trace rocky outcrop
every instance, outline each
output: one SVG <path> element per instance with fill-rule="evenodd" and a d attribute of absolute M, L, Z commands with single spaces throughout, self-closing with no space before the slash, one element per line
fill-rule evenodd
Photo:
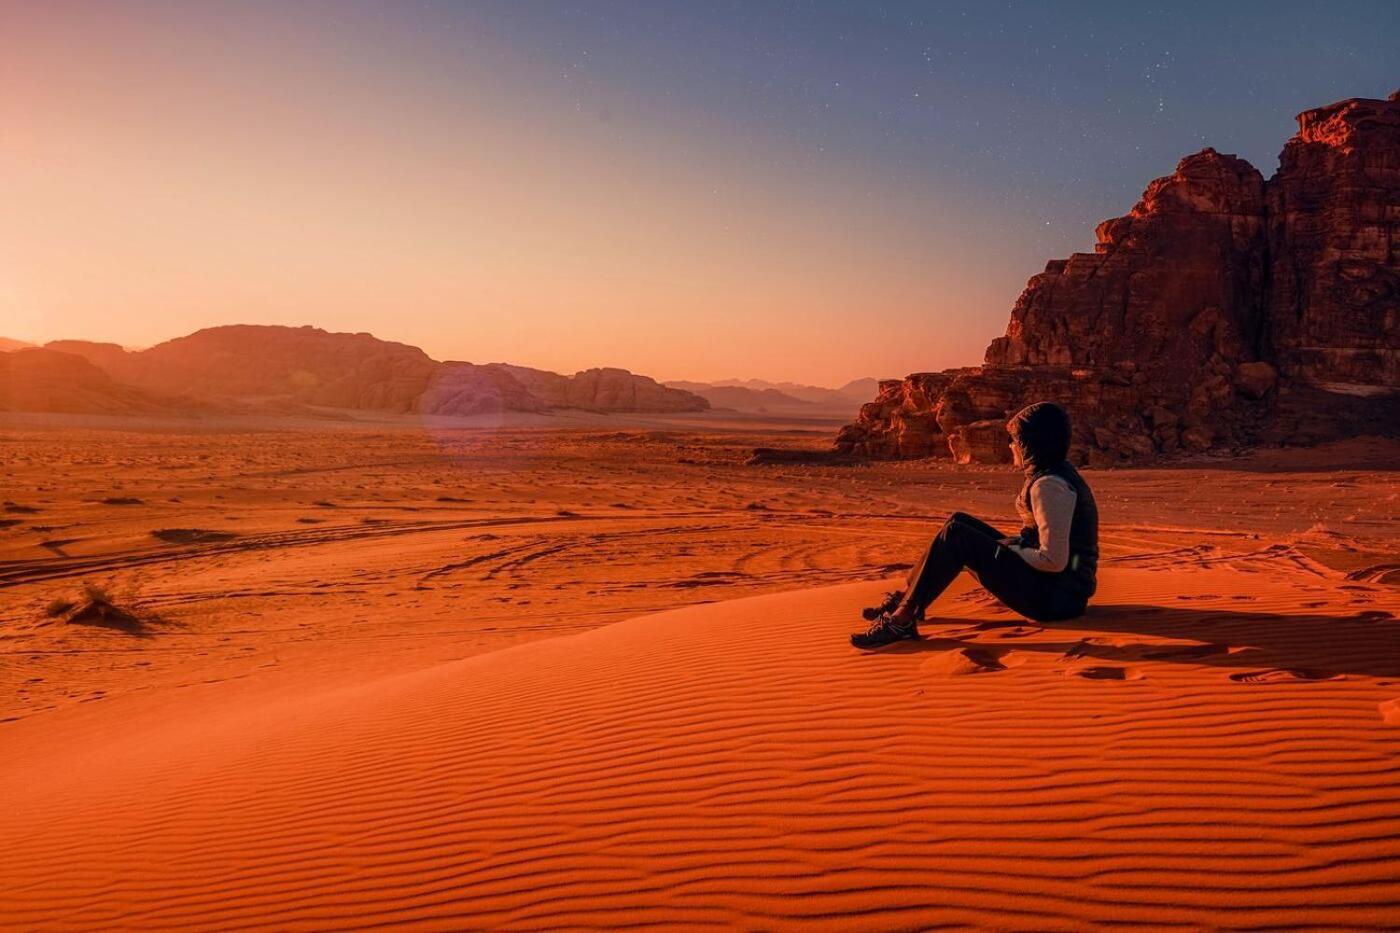
<path fill-rule="evenodd" d="M 1300 114 L 1298 134 L 1284 146 L 1278 172 L 1268 185 L 1268 248 L 1271 265 L 1268 331 L 1270 350 L 1285 373 L 1313 383 L 1400 386 L 1400 95 L 1399 91 L 1387 101 L 1351 99 Z"/>
<path fill-rule="evenodd" d="M 947 438 L 937 418 L 939 403 L 958 371 L 939 373 L 919 373 L 902 380 L 887 380 L 880 383 L 879 394 L 875 400 L 862 406 L 857 422 L 842 429 L 838 434 L 836 447 L 876 458 L 901 458 L 926 456 L 946 448 Z"/>
<path fill-rule="evenodd" d="M 209 328 L 135 352 L 110 344 L 71 340 L 51 342 L 46 347 L 84 358 L 119 381 L 153 393 L 190 396 L 281 411 L 298 406 L 438 415 L 472 415 L 504 411 L 540 412 L 553 408 L 582 408 L 597 411 L 634 412 L 702 411 L 709 406 L 706 400 L 616 368 L 589 370 L 571 377 L 520 367 L 436 361 L 414 346 L 382 340 L 367 333 L 334 333 L 311 327 L 232 325 Z"/>
<path fill-rule="evenodd" d="M 1261 246 L 1264 227 L 1264 182 L 1258 171 L 1243 160 L 1208 149 L 1182 160 L 1173 175 L 1153 181 L 1129 214 L 1098 225 L 1096 252 L 1049 263 L 1044 273 L 1032 278 L 1013 309 L 1006 335 L 992 341 L 985 358 L 988 365 L 1062 365 L 1094 368 L 1125 360 L 1196 369 L 1213 354 L 1232 359 L 1242 357 L 1256 341 L 1265 269 Z"/>
<path fill-rule="evenodd" d="M 414 411 L 424 414 L 461 416 L 511 411 L 537 412 L 546 410 L 551 406 L 532 394 L 516 380 L 492 367 L 452 361 L 443 364 L 434 370 L 426 387 L 414 402 Z"/>
<path fill-rule="evenodd" d="M 1182 160 L 1172 175 L 1153 181 L 1129 213 L 1098 225 L 1096 251 L 1050 262 L 1017 299 L 1005 335 L 992 341 L 982 368 L 918 374 L 881 385 L 879 396 L 837 435 L 836 450 L 871 457 L 949 457 L 962 463 L 1009 460 L 1004 423 L 1010 412 L 1041 398 L 1064 404 L 1075 421 L 1077 456 L 1095 466 L 1138 461 L 1185 452 L 1234 449 L 1249 444 L 1323 439 L 1366 431 L 1400 431 L 1400 372 L 1400 101 L 1390 100 L 1350 100 L 1300 115 L 1300 132 L 1286 145 L 1278 173 L 1267 182 L 1246 161 L 1208 149 Z"/>
<path fill-rule="evenodd" d="M 45 348 L 31 347 L 0 353 L 0 411 L 125 415 L 140 414 L 161 414 L 187 410 L 190 406 L 187 400 L 167 399 L 121 383 L 82 357 Z"/>
<path fill-rule="evenodd" d="M 547 371 L 505 364 L 492 364 L 488 367 L 508 374 L 523 385 L 533 395 L 551 407 L 580 409 L 601 412 L 642 412 L 665 413 L 706 411 L 710 406 L 707 400 L 690 392 L 661 385 L 651 378 L 616 368 L 597 368 L 581 371 L 570 377 Z"/>
<path fill-rule="evenodd" d="M 369 334 L 330 333 L 313 327 L 277 327 L 234 325 L 204 329 L 133 354 L 132 360 L 114 373 L 139 386 L 161 391 L 240 400 L 293 400 L 307 405 L 404 413 L 414 411 L 438 364 L 416 347 L 377 339 Z"/>

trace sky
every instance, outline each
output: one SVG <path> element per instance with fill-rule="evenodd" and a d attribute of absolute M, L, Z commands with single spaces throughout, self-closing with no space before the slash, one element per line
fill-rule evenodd
<path fill-rule="evenodd" d="M 308 324 L 413 343 L 439 359 L 516 363 L 566 372 L 607 364 L 666 379 L 768 378 L 826 385 L 978 363 L 1028 279 L 1050 259 L 1092 249 L 1094 224 L 1128 211 L 1147 183 L 1205 145 L 1245 157 L 1270 176 L 1299 111 L 1351 96 L 1384 97 L 1400 85 L 1400 2 L 1144 3 L 642 2 L 318 2 L 88 2 L 0 0 L 0 335 L 37 341 L 75 337 L 144 346 L 220 323 Z"/>

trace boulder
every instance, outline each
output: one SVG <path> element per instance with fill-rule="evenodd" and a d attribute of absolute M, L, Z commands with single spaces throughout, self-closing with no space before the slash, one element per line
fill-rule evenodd
<path fill-rule="evenodd" d="M 1239 392 L 1248 398 L 1255 399 L 1263 399 L 1277 384 L 1277 371 L 1271 364 L 1261 361 L 1248 361 L 1239 364 L 1236 369 L 1234 383 Z"/>

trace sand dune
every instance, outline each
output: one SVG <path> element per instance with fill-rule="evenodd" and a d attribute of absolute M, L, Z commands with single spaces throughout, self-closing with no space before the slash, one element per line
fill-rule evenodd
<path fill-rule="evenodd" d="M 1035 626 L 965 588 L 952 594 L 922 643 L 867 657 L 845 643 L 858 614 L 953 506 L 1008 524 L 1015 473 L 935 464 L 744 468 L 754 443 L 803 445 L 806 429 L 674 422 L 644 429 L 468 430 L 383 425 L 330 430 L 204 429 L 133 422 L 123 430 L 23 426 L 7 434 L 7 489 L 0 507 L 0 788 L 0 928 L 312 929 L 414 923 L 430 928 L 656 927 L 890 929 L 954 926 L 1067 929 L 1130 919 L 1156 926 L 1386 926 L 1400 899 L 1400 801 L 1394 764 L 1400 745 L 1394 448 L 1371 442 L 1166 469 L 1092 473 L 1105 514 L 1102 605 L 1072 625 Z M 92 583 L 130 616 L 51 609 Z"/>
<path fill-rule="evenodd" d="M 951 508 L 963 508 L 1009 528 L 1017 475 L 1008 471 L 892 463 L 859 468 L 742 465 L 756 443 L 800 444 L 809 432 L 759 433 L 714 424 L 703 430 L 677 419 L 668 430 L 472 430 L 390 427 L 273 431 L 252 424 L 225 431 L 146 426 L 117 430 L 22 428 L 6 432 L 7 487 L 0 505 L 0 706 L 0 756 L 6 721 L 131 694 L 312 665 L 322 671 L 337 656 L 347 677 L 366 679 L 700 602 L 879 579 L 912 558 Z M 1355 585 L 1385 584 L 1400 544 L 1393 515 L 1395 448 L 1373 446 L 1261 455 L 1239 465 L 1095 473 L 1092 480 L 1113 522 L 1103 530 L 1105 553 L 1131 567 L 1163 569 L 1181 565 L 1355 576 Z M 98 584 L 156 617 L 140 639 L 56 624 L 44 611 L 53 600 L 73 597 L 84 582 Z"/>
<path fill-rule="evenodd" d="M 950 595 L 923 642 L 862 656 L 843 643 L 855 611 L 885 584 L 863 583 L 695 606 L 356 685 L 303 674 L 272 691 L 248 681 L 187 689 L 180 704 L 137 695 L 10 725 L 0 786 L 9 814 L 0 831 L 0 913 L 11 927 L 161 927 L 317 929 L 413 922 L 430 928 L 648 926 L 899 929 L 949 924 L 1032 930 L 1126 921 L 1159 925 L 1389 927 L 1400 909 L 1400 751 L 1394 704 L 1400 696 L 1400 601 L 1391 589 L 1298 571 L 1261 574 L 1224 566 L 1157 572 L 1116 562 L 1106 567 L 1101 602 L 1085 619 L 1059 626 L 1031 626 L 964 588 Z M 1331 609 L 1299 611 L 1320 596 Z"/>

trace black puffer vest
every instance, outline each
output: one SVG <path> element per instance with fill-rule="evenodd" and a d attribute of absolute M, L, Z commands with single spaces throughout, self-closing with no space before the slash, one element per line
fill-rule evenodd
<path fill-rule="evenodd" d="M 1077 493 L 1070 531 L 1070 556 L 1068 566 L 1057 575 L 1060 583 L 1086 599 L 1095 592 L 1098 555 L 1098 510 L 1090 488 L 1077 471 L 1067 460 L 1056 466 L 1036 471 L 1028 477 L 1019 494 L 1028 514 L 1031 510 L 1030 488 L 1040 478 L 1050 475 L 1058 476 L 1067 482 Z M 1032 525 L 1021 529 L 1020 541 L 1023 546 L 1039 547 L 1038 529 Z"/>

